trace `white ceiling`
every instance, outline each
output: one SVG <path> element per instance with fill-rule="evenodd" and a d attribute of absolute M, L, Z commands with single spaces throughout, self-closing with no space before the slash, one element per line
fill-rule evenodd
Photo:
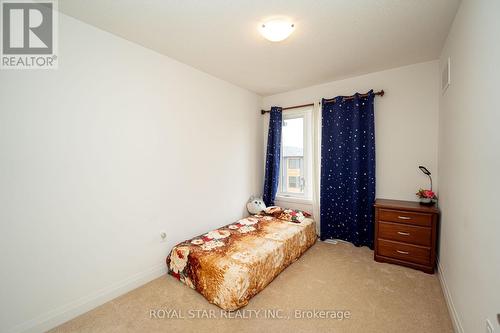
<path fill-rule="evenodd" d="M 324 82 L 400 66 L 437 59 L 459 4 L 460 0 L 290 0 L 283 1 L 263 0 L 160 0 L 138 1 L 134 0 L 61 0 L 58 5 L 62 12 L 211 74 L 262 95 L 269 95 Z M 280 43 L 269 42 L 259 35 L 257 27 L 262 20 L 275 16 L 284 16 L 292 19 L 296 28 L 291 37 Z"/>

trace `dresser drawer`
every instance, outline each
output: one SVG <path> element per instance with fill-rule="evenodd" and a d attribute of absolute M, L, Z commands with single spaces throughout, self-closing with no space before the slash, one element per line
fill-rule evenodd
<path fill-rule="evenodd" d="M 393 258 L 424 265 L 429 265 L 431 261 L 430 254 L 430 249 L 428 248 L 397 242 L 380 239 L 378 239 L 378 254 L 386 257 Z"/>
<path fill-rule="evenodd" d="M 388 222 L 384 222 L 380 221 L 378 224 L 378 237 L 389 240 L 393 240 L 402 242 L 426 246 L 431 246 L 432 241 L 431 236 L 431 228 L 427 227 L 414 226 L 405 224 L 396 223 Z"/>
<path fill-rule="evenodd" d="M 383 221 L 403 223 L 414 225 L 425 226 L 430 227 L 432 224 L 432 214 L 427 214 L 412 212 L 396 210 L 383 209 L 379 209 L 378 216 L 379 221 Z"/>

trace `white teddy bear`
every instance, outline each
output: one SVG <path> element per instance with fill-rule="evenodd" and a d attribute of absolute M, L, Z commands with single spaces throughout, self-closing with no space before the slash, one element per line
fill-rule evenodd
<path fill-rule="evenodd" d="M 249 213 L 253 215 L 258 214 L 265 210 L 266 206 L 261 197 L 259 197 L 251 196 L 247 204 L 247 209 Z"/>

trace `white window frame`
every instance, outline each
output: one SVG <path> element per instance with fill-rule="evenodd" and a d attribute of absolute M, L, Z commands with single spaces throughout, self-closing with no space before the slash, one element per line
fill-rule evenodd
<path fill-rule="evenodd" d="M 312 188 L 313 184 L 312 167 L 312 137 L 313 133 L 312 122 L 312 117 L 313 107 L 303 107 L 305 108 L 300 108 L 283 112 L 283 121 L 302 117 L 304 119 L 303 124 L 303 136 L 304 144 L 303 142 L 304 151 L 303 149 L 304 159 L 304 193 L 300 193 L 282 192 L 282 182 L 283 168 L 285 167 L 283 149 L 283 137 L 282 135 L 280 170 L 278 190 L 276 201 L 281 201 L 297 203 L 312 203 Z"/>

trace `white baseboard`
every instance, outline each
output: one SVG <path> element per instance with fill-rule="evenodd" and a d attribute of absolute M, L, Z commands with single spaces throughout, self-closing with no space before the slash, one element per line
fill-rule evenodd
<path fill-rule="evenodd" d="M 38 332 L 44 332 L 61 324 L 99 306 L 146 283 L 163 275 L 166 274 L 166 266 L 162 264 L 147 270 L 136 274 L 119 282 L 76 300 L 25 322 L 12 328 L 9 332 L 13 333 Z"/>
<path fill-rule="evenodd" d="M 344 240 L 338 239 L 326 239 L 322 242 L 332 244 L 344 243 L 347 244 L 351 244 L 353 243 Z"/>
<path fill-rule="evenodd" d="M 453 302 L 453 300 L 447 285 L 445 276 L 438 257 L 437 263 L 438 269 L 438 276 L 443 292 L 452 321 L 454 331 L 457 333 L 464 333 L 463 327 Z"/>

